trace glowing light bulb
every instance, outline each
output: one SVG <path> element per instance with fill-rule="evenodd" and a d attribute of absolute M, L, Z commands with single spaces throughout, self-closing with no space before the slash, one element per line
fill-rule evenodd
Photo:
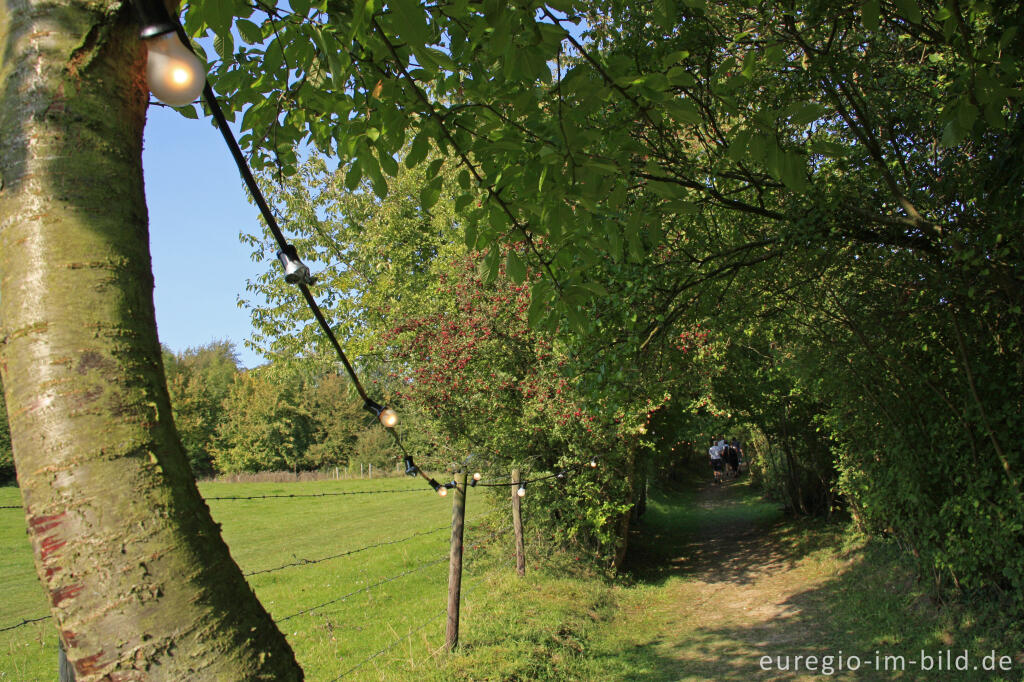
<path fill-rule="evenodd" d="M 166 32 L 145 40 L 148 48 L 147 71 L 147 79 L 150 90 L 157 99 L 171 106 L 182 106 L 193 102 L 202 91 L 205 84 L 205 74 L 201 61 L 181 41 L 175 32 Z"/>
<path fill-rule="evenodd" d="M 481 477 L 481 473 L 477 472 L 473 474 L 473 480 L 476 481 L 480 481 L 482 476 Z"/>
<path fill-rule="evenodd" d="M 440 487 L 437 492 L 439 496 L 444 497 L 446 496 L 448 492 L 447 488 L 444 487 Z"/>
<path fill-rule="evenodd" d="M 591 468 L 595 468 L 598 466 L 596 458 L 592 458 L 589 463 L 589 464 Z"/>
<path fill-rule="evenodd" d="M 384 408 L 379 415 L 379 419 L 382 425 L 388 428 L 393 428 L 397 423 L 397 414 L 392 408 Z"/>
<path fill-rule="evenodd" d="M 525 484 L 521 484 L 517 491 L 517 495 L 520 497 L 524 497 L 526 493 Z"/>

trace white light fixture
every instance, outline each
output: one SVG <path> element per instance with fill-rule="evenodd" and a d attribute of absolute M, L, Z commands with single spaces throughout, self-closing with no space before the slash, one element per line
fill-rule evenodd
<path fill-rule="evenodd" d="M 363 408 L 373 413 L 384 427 L 389 428 L 394 428 L 397 423 L 397 413 L 391 408 L 382 406 L 371 399 L 367 398 Z"/>
<path fill-rule="evenodd" d="M 382 425 L 388 428 L 394 428 L 397 423 L 397 414 L 392 408 L 384 408 L 379 415 L 379 419 Z"/>
<path fill-rule="evenodd" d="M 183 106 L 191 103 L 201 94 L 206 81 L 205 67 L 182 39 L 177 21 L 171 17 L 163 0 L 134 0 L 131 5 L 135 12 L 140 28 L 139 36 L 147 46 L 148 53 L 146 71 L 148 85 L 154 96 L 162 102 L 171 106 Z"/>
<path fill-rule="evenodd" d="M 201 93 L 205 84 L 205 75 L 203 66 L 197 56 L 183 44 L 176 32 L 170 31 L 144 39 L 148 52 L 146 72 L 148 86 L 155 97 L 165 104 L 177 107 L 192 103 Z"/>
<path fill-rule="evenodd" d="M 521 498 L 525 496 L 526 492 L 526 490 L 525 483 L 521 483 L 518 489 L 517 490 L 517 495 Z"/>

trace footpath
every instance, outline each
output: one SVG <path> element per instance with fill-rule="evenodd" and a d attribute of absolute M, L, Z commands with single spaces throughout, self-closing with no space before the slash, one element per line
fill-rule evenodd
<path fill-rule="evenodd" d="M 989 650 L 986 638 L 956 627 L 906 572 L 889 563 L 873 563 L 879 556 L 860 547 L 842 548 L 843 524 L 785 519 L 779 507 L 760 498 L 743 478 L 720 486 L 709 484 L 681 496 L 657 499 L 633 533 L 629 567 L 637 582 L 632 598 L 622 600 L 616 638 L 620 654 L 629 656 L 638 680 L 881 680 L 886 679 L 1021 680 L 1024 661 L 1019 651 L 995 652 L 1015 654 L 1012 673 L 983 670 Z"/>

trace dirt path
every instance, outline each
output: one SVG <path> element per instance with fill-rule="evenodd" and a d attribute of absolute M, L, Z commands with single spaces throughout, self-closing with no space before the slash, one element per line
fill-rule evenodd
<path fill-rule="evenodd" d="M 684 515 L 660 519 L 662 531 L 651 536 L 649 526 L 639 553 L 642 566 L 637 576 L 661 586 L 659 598 L 642 614 L 634 614 L 647 622 L 643 630 L 656 636 L 637 637 L 635 646 L 649 648 L 661 663 L 658 678 L 685 680 L 812 679 L 811 675 L 802 676 L 779 670 L 775 660 L 767 671 L 761 666 L 763 656 L 820 656 L 837 653 L 841 648 L 836 642 L 821 589 L 846 568 L 835 552 L 822 550 L 836 539 L 834 533 L 807 532 L 782 521 L 779 510 L 753 495 L 743 480 L 721 486 L 709 485 L 699 489 Z M 845 678 L 837 669 L 831 677 Z M 865 679 L 863 669 L 857 679 Z"/>

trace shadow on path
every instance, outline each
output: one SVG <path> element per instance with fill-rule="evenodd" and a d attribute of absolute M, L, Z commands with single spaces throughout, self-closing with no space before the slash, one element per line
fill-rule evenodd
<path fill-rule="evenodd" d="M 838 549 L 842 533 L 839 523 L 784 519 L 778 506 L 764 501 L 742 479 L 722 486 L 707 485 L 692 492 L 655 497 L 643 522 L 633 531 L 627 567 L 639 585 L 666 591 L 655 607 L 630 616 L 638 621 L 630 656 L 641 680 L 860 679 L 895 679 L 1020 680 L 1024 660 L 1019 647 L 999 652 L 1019 658 L 1014 672 L 1004 678 L 982 669 L 989 642 L 972 627 L 956 628 L 916 586 L 908 571 L 900 569 L 891 552 L 859 549 L 843 555 Z M 938 656 L 951 649 L 953 662 L 967 648 L 966 670 L 938 670 Z"/>

